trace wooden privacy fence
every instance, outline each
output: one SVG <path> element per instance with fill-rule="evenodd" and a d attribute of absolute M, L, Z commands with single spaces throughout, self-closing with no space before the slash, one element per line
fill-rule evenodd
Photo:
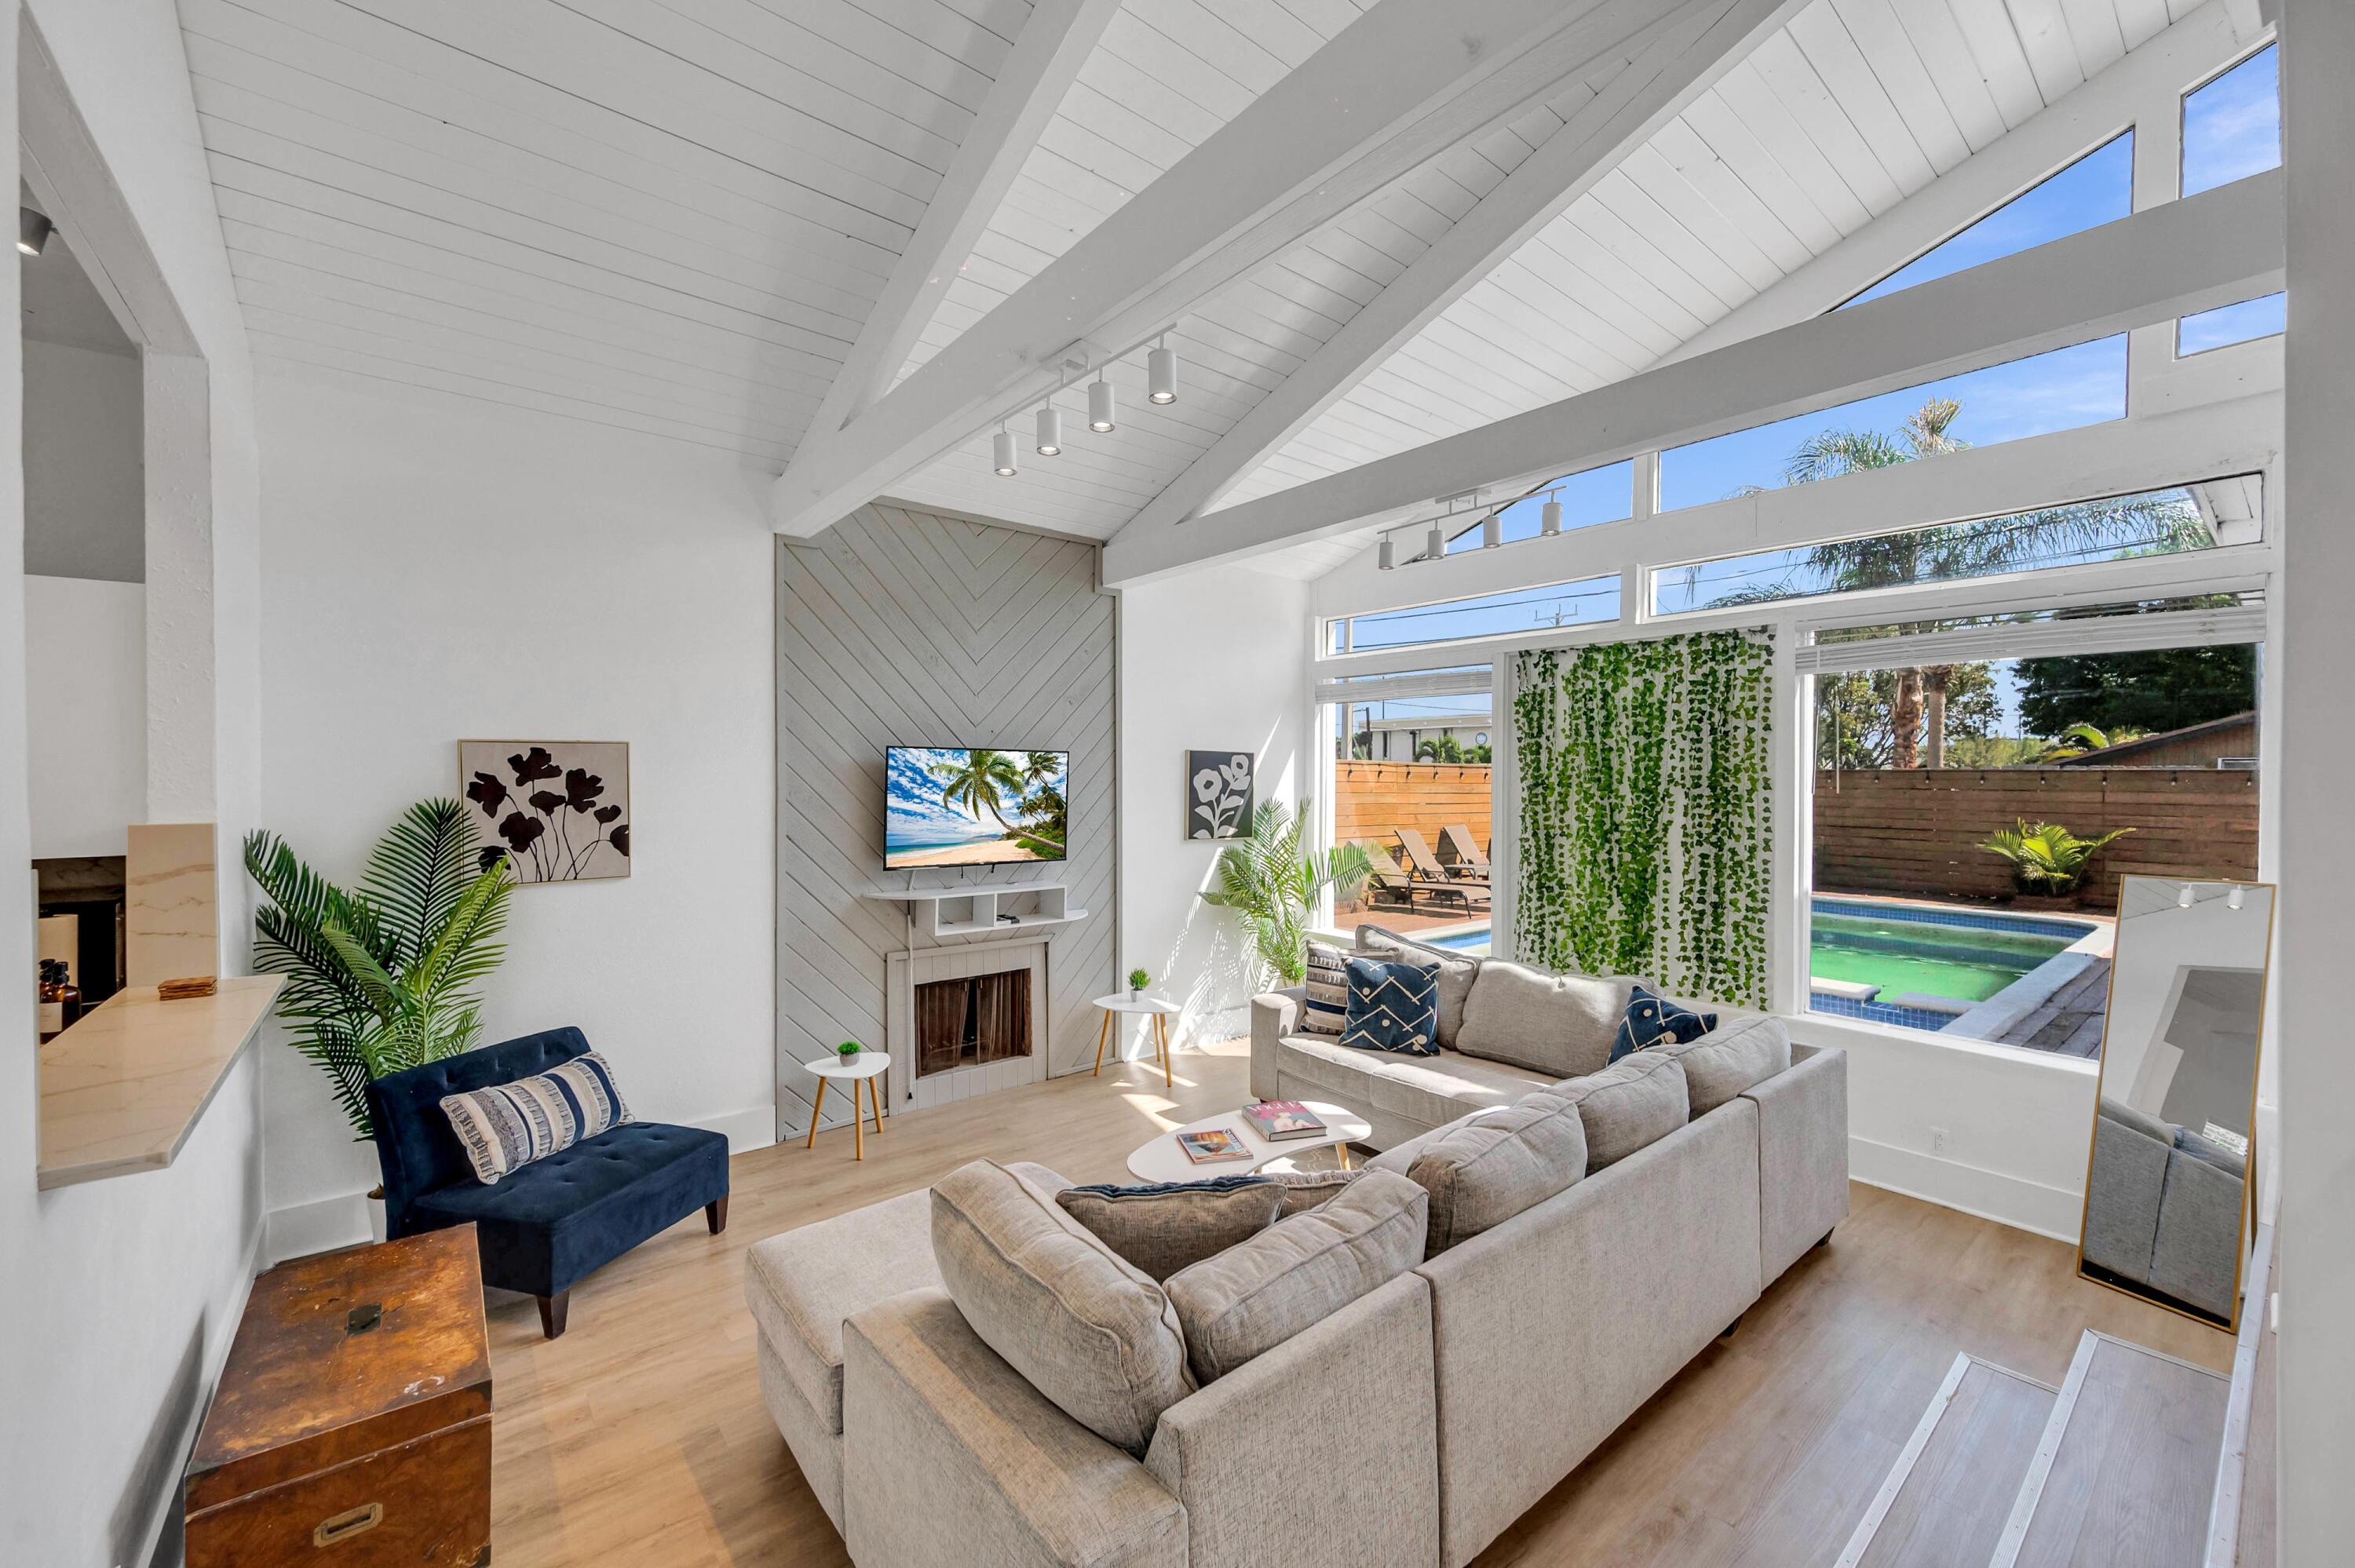
<path fill-rule="evenodd" d="M 1338 841 L 1371 841 L 1391 847 L 1398 827 L 1416 828 L 1435 853 L 1439 852 L 1441 828 L 1450 824 L 1468 826 L 1484 853 L 1490 848 L 1492 768 L 1488 765 L 1381 761 L 1342 760 L 1336 762 L 1335 837 Z"/>
<path fill-rule="evenodd" d="M 2101 853 L 2077 901 L 2088 909 L 2114 909 L 2124 874 L 2254 879 L 2257 862 L 2258 790 L 2255 772 L 2216 768 L 2027 768 L 1818 770 L 1814 800 L 1815 885 L 1818 891 L 1993 899 L 2014 892 L 2007 863 L 1976 846 L 2019 821 L 2057 822 L 2084 839 L 2124 827 L 2136 830 Z"/>

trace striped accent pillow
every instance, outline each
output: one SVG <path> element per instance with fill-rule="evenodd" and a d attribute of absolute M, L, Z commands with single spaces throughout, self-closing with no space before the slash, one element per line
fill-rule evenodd
<path fill-rule="evenodd" d="M 1306 944 L 1305 997 L 1299 1025 L 1303 1033 L 1338 1037 L 1343 1030 L 1347 1015 L 1348 977 L 1348 956 L 1338 948 L 1310 938 Z"/>
<path fill-rule="evenodd" d="M 592 1051 L 570 1060 L 545 1074 L 506 1084 L 445 1097 L 439 1101 L 482 1183 L 494 1183 L 524 1166 L 632 1119 L 602 1055 Z"/>

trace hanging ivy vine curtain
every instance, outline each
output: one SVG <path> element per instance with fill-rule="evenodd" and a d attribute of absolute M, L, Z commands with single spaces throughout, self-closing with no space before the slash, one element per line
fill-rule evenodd
<path fill-rule="evenodd" d="M 1772 632 L 1711 631 L 1568 650 L 1528 650 L 1515 655 L 1516 777 L 1519 816 L 1513 947 L 1519 960 L 1550 969 L 1647 976 L 1674 994 L 1764 1008 L 1772 831 L 1769 789 Z"/>

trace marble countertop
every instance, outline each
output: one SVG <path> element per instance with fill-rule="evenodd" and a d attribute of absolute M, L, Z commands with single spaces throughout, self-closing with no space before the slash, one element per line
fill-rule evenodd
<path fill-rule="evenodd" d="M 132 987 L 107 1000 L 40 1049 L 38 1187 L 47 1189 L 169 1166 L 231 1067 L 253 1040 L 284 981 L 280 976 L 225 977 L 212 997 L 164 1002 L 153 987 Z"/>

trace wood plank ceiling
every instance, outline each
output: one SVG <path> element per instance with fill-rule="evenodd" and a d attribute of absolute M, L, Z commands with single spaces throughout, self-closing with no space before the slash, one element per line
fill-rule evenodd
<path fill-rule="evenodd" d="M 739 453 L 773 471 L 788 460 L 1028 12 L 1028 0 L 180 0 L 196 97 L 255 355 L 272 371 L 366 377 L 668 436 Z M 1286 447 L 1228 489 L 1220 503 L 1267 493 L 1598 386 L 1641 369 L 2193 9 L 2192 0 L 1816 0 Z M 1077 388 L 1061 399 L 1073 437 L 1060 459 L 1027 458 L 1017 479 L 992 474 L 986 431 L 892 488 L 910 501 L 1094 536 L 1111 534 L 1461 217 L 1609 75 L 1608 69 L 1515 123 L 1440 157 L 1182 323 L 1183 397 L 1168 409 L 1146 404 L 1141 354 L 1112 369 L 1123 404 L 1116 435 L 1088 436 Z M 912 370 L 1352 21 L 1360 0 L 1125 0 L 900 373 Z M 1343 540 L 1284 554 L 1274 569 L 1320 572 L 1356 547 Z"/>

